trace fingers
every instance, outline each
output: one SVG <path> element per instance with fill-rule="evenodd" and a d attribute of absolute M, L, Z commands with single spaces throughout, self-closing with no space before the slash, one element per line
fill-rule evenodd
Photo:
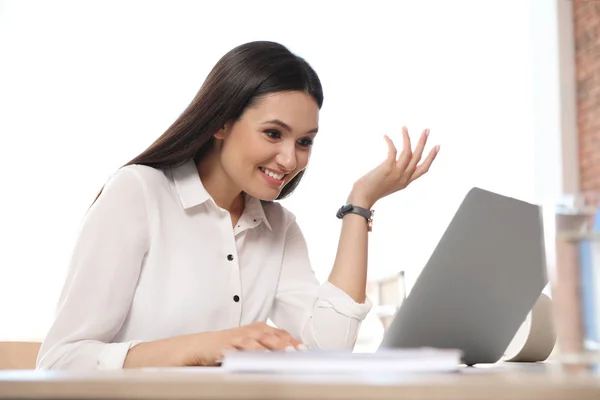
<path fill-rule="evenodd" d="M 304 344 L 299 340 L 290 335 L 287 331 L 275 328 L 272 328 L 272 333 L 289 344 L 296 348 L 300 346 Z"/>
<path fill-rule="evenodd" d="M 270 326 L 264 323 L 254 323 L 239 332 L 242 333 L 235 343 L 236 348 L 247 350 L 285 350 L 291 347 L 294 349 L 301 349 L 303 346 L 302 342 L 291 336 L 287 331 Z M 246 341 L 247 337 L 252 340 Z"/>
<path fill-rule="evenodd" d="M 255 351 L 267 351 L 270 349 L 260 343 L 260 341 L 253 337 L 249 336 L 244 336 L 246 337 L 241 337 L 235 340 L 232 344 L 234 348 L 238 350 Z"/>
<path fill-rule="evenodd" d="M 392 140 L 386 135 L 384 135 L 384 139 L 385 139 L 388 146 L 388 156 L 387 161 L 393 166 L 396 162 L 397 150 Z"/>
<path fill-rule="evenodd" d="M 418 164 L 421 159 L 427 140 L 429 133 L 429 129 L 425 129 L 422 133 L 420 138 L 414 151 L 411 159 L 406 169 L 407 172 L 411 177 L 414 172 Z"/>
<path fill-rule="evenodd" d="M 436 157 L 439 151 L 440 147 L 441 146 L 437 145 L 430 151 L 427 157 L 422 164 L 417 167 L 414 172 L 411 176 L 410 181 L 411 182 L 417 179 L 428 171 L 432 163 Z"/>
<path fill-rule="evenodd" d="M 259 339 L 259 343 L 268 349 L 268 350 L 277 351 L 285 350 L 290 347 L 296 348 L 296 346 L 288 340 L 282 338 L 270 332 L 265 332 Z"/>
<path fill-rule="evenodd" d="M 427 172 L 435 158 L 439 150 L 439 146 L 434 147 L 429 153 L 427 157 L 420 166 L 419 166 L 429 134 L 429 129 L 424 130 L 413 152 L 411 149 L 411 143 L 407 128 L 403 126 L 402 130 L 403 140 L 403 149 L 396 163 L 396 167 L 406 184 L 415 180 Z"/>
<path fill-rule="evenodd" d="M 275 335 L 276 335 L 283 339 L 297 344 L 301 344 L 302 342 L 290 335 L 288 331 L 284 331 L 283 329 L 271 328 L 272 330 L 271 332 Z"/>
<path fill-rule="evenodd" d="M 403 148 L 398 159 L 396 163 L 397 167 L 400 171 L 404 171 L 408 165 L 412 157 L 412 150 L 410 138 L 407 128 L 405 126 L 402 128 L 403 144 Z"/>

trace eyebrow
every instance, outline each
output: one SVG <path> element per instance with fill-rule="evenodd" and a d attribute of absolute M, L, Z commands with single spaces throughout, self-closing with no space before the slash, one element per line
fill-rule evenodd
<path fill-rule="evenodd" d="M 289 125 L 288 125 L 280 120 L 276 119 L 272 120 L 271 120 L 263 122 L 263 124 L 274 124 L 278 125 L 284 129 L 288 131 L 292 131 L 292 130 Z M 308 134 L 318 133 L 318 127 L 306 132 Z"/>

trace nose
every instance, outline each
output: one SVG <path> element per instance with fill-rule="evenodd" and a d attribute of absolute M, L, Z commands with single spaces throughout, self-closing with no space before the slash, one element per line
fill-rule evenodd
<path fill-rule="evenodd" d="M 286 143 L 281 146 L 279 152 L 276 157 L 276 161 L 280 168 L 285 172 L 290 172 L 296 169 L 297 163 L 295 143 L 290 144 Z"/>

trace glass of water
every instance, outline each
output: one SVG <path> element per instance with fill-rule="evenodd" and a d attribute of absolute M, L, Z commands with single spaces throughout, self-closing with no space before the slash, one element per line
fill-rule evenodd
<path fill-rule="evenodd" d="M 548 275 L 554 307 L 555 325 L 557 336 L 557 357 L 559 362 L 566 365 L 573 364 L 600 365 L 600 191 L 589 191 L 560 196 L 559 201 L 543 204 L 543 213 L 546 256 Z"/>

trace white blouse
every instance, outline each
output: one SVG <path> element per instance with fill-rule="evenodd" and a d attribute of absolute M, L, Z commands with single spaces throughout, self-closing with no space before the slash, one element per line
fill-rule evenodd
<path fill-rule="evenodd" d="M 102 194 L 85 216 L 73 254 L 67 279 L 61 295 L 56 317 L 42 345 L 37 362 L 39 369 L 93 369 L 122 368 L 128 350 L 142 341 L 151 341 L 179 335 L 228 329 L 269 319 L 311 348 L 353 348 L 359 326 L 372 306 L 368 299 L 361 305 L 331 283 L 319 284 L 310 265 L 305 241 L 293 215 L 278 203 L 264 203 L 247 195 L 244 213 L 233 230 L 229 213 L 217 206 L 202 184 L 192 160 L 183 165 L 165 172 L 150 167 L 135 165 L 122 168 L 107 182 Z"/>

